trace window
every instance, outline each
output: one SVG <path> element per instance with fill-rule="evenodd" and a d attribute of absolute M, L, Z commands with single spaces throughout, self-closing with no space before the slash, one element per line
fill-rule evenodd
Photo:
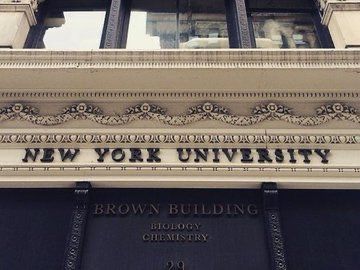
<path fill-rule="evenodd" d="M 133 0 L 131 9 L 126 48 L 131 49 L 161 49 L 178 48 L 183 49 L 218 48 L 229 48 L 229 43 L 226 17 L 225 4 L 223 0 L 200 1 L 201 0 L 170 0 L 166 2 L 160 2 L 157 4 L 154 2 Z"/>
<path fill-rule="evenodd" d="M 312 48 L 331 47 L 332 45 L 328 31 L 320 22 L 320 17 L 319 12 L 313 1 L 309 0 L 275 0 L 271 1 L 261 0 L 255 1 L 247 1 L 248 24 L 252 38 L 252 47 L 257 48 L 291 49 L 302 48 L 310 49 Z"/>
<path fill-rule="evenodd" d="M 39 25 L 32 27 L 25 47 L 32 48 L 63 49 L 84 49 L 111 48 L 142 49 L 148 50 L 157 49 L 213 49 L 236 48 L 272 48 L 276 49 L 289 48 L 321 48 L 333 46 L 327 29 L 320 22 L 320 15 L 312 0 L 205 0 L 59 0 L 47 0 L 40 4 L 37 16 Z"/>
<path fill-rule="evenodd" d="M 280 13 L 268 14 L 254 13 L 251 15 L 254 32 L 255 42 L 257 48 L 317 48 L 320 46 L 316 32 L 315 26 L 311 15 L 307 14 L 288 14 Z"/>
<path fill-rule="evenodd" d="M 31 29 L 26 42 L 26 47 L 31 48 L 59 49 L 83 50 L 96 49 L 100 48 L 102 39 L 104 26 L 110 2 L 105 0 L 93 0 L 89 1 L 79 0 L 74 1 L 66 0 L 47 0 L 39 5 L 39 10 L 37 14 L 37 20 L 38 24 Z"/>
<path fill-rule="evenodd" d="M 44 48 L 49 49 L 99 49 L 105 17 L 105 11 L 72 11 L 70 12 L 63 12 L 54 14 L 50 13 L 45 17 L 44 25 L 47 29 L 44 34 L 43 40 Z"/>

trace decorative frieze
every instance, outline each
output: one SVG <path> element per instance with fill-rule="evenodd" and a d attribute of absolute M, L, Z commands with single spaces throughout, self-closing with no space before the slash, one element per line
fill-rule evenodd
<path fill-rule="evenodd" d="M 233 126 L 252 126 L 268 120 L 276 120 L 286 122 L 298 126 L 318 126 L 326 123 L 332 120 L 338 120 L 352 122 L 356 124 L 360 124 L 360 117 L 352 107 L 341 103 L 327 104 L 322 106 L 317 109 L 315 114 L 310 116 L 297 115 L 293 113 L 291 109 L 283 105 L 272 103 L 256 106 L 250 115 L 238 115 L 231 112 L 228 109 L 213 103 L 207 102 L 200 105 L 189 108 L 187 113 L 179 115 L 170 115 L 161 107 L 154 104 L 145 103 L 130 107 L 126 110 L 124 114 L 116 114 L 110 115 L 104 114 L 100 108 L 86 103 L 79 103 L 63 109 L 62 113 L 51 115 L 41 115 L 37 108 L 19 103 L 0 109 L 0 122 L 17 119 L 25 121 L 42 126 L 53 126 L 63 124 L 72 120 L 88 120 L 101 125 L 112 126 L 121 126 L 137 120 L 153 120 L 169 126 L 184 126 L 201 121 L 210 120 L 221 122 Z"/>

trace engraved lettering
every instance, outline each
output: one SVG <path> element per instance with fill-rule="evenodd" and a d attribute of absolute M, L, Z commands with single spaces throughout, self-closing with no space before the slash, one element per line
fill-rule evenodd
<path fill-rule="evenodd" d="M 130 209 L 129 205 L 127 204 L 121 204 L 120 206 L 119 204 L 118 210 L 121 216 L 122 215 L 127 215 L 129 213 Z"/>
<path fill-rule="evenodd" d="M 203 150 L 196 148 L 195 147 L 194 151 L 196 155 L 196 158 L 193 160 L 198 163 L 199 161 L 200 163 L 200 157 L 203 161 L 207 161 L 208 151 L 208 149 L 207 148 L 201 149 Z"/>
<path fill-rule="evenodd" d="M 104 158 L 107 153 L 109 152 L 109 148 L 103 148 L 105 149 L 98 148 L 93 149 L 95 150 L 95 151 L 98 155 L 99 156 L 97 160 L 99 162 L 104 162 Z"/>
<path fill-rule="evenodd" d="M 320 156 L 322 160 L 320 161 L 324 164 L 327 164 L 329 161 L 327 157 L 330 152 L 330 150 L 328 149 L 315 149 L 315 153 Z"/>
<path fill-rule="evenodd" d="M 113 215 L 116 215 L 116 205 L 114 204 L 107 204 L 106 211 L 105 210 L 106 215 L 111 215 L 109 214 Z"/>
<path fill-rule="evenodd" d="M 216 148 L 212 149 L 212 150 L 214 154 L 213 162 L 215 163 L 219 163 L 220 161 L 219 156 L 219 152 L 220 150 Z"/>
<path fill-rule="evenodd" d="M 298 153 L 304 156 L 304 158 L 303 162 L 305 163 L 309 163 L 312 161 L 309 158 L 309 156 L 312 154 L 312 150 L 308 149 L 300 149 L 299 148 Z"/>
<path fill-rule="evenodd" d="M 159 204 L 155 205 L 154 204 L 150 204 L 149 216 L 150 215 L 159 215 L 160 213 L 160 206 Z"/>
<path fill-rule="evenodd" d="M 242 153 L 242 157 L 241 162 L 246 163 L 251 163 L 253 162 L 253 158 L 251 156 L 251 151 L 252 153 L 251 149 L 246 148 L 242 148 L 241 150 L 240 148 L 241 155 Z"/>
<path fill-rule="evenodd" d="M 112 154 L 112 160 L 116 162 L 122 162 L 124 160 L 125 156 L 125 152 L 121 148 L 117 148 L 113 150 L 111 156 Z"/>
<path fill-rule="evenodd" d="M 295 158 L 294 153 L 294 149 L 288 149 L 288 152 L 290 156 L 290 161 L 289 159 L 290 163 L 296 163 L 297 161 Z"/>
<path fill-rule="evenodd" d="M 177 149 L 178 155 L 178 159 L 182 162 L 188 162 L 190 158 L 191 150 L 192 149 L 188 148 L 186 150 L 187 155 L 185 158 L 183 155 L 184 150 L 183 148 L 179 148 Z"/>
<path fill-rule="evenodd" d="M 102 204 L 95 204 L 94 211 L 94 215 L 100 215 L 104 214 L 104 205 Z"/>
<path fill-rule="evenodd" d="M 282 150 L 281 149 L 277 149 L 275 150 L 276 162 L 281 163 L 284 161 L 284 155 Z"/>
<path fill-rule="evenodd" d="M 268 149 L 260 148 L 262 149 L 256 149 L 257 152 L 259 156 L 258 162 L 260 163 L 264 163 L 266 161 L 270 163 L 272 163 L 272 159 L 270 158 Z"/>
<path fill-rule="evenodd" d="M 179 207 L 175 204 L 169 204 L 169 214 L 172 215 L 177 215 L 179 211 L 178 208 Z"/>
<path fill-rule="evenodd" d="M 247 211 L 249 215 L 255 216 L 258 215 L 258 210 L 257 205 L 253 204 L 249 204 L 247 207 Z"/>
<path fill-rule="evenodd" d="M 137 148 L 130 148 L 131 156 L 132 157 L 128 160 L 131 162 L 135 162 L 140 161 L 138 162 L 143 162 L 142 153 L 141 149 Z"/>
<path fill-rule="evenodd" d="M 25 151 L 25 157 L 21 160 L 24 162 L 28 162 L 29 158 L 30 159 L 34 162 L 35 162 L 38 155 L 40 151 L 39 148 L 29 149 L 31 148 L 26 148 Z"/>
<path fill-rule="evenodd" d="M 229 162 L 232 162 L 233 158 L 234 158 L 236 153 L 237 153 L 237 149 L 233 148 L 232 150 L 231 148 L 231 154 L 229 153 L 229 149 L 225 148 L 226 149 L 222 149 L 223 152 L 227 158 Z"/>
<path fill-rule="evenodd" d="M 149 157 L 148 156 L 147 162 L 161 162 L 161 160 L 158 156 L 158 155 L 160 151 L 160 149 L 158 148 L 149 148 L 147 149 L 148 153 Z"/>
<path fill-rule="evenodd" d="M 63 161 L 70 160 L 72 162 L 76 157 L 79 153 L 80 151 L 81 150 L 77 148 L 73 149 L 69 149 L 65 150 L 64 148 L 59 148 L 58 150 L 60 154 L 62 162 Z"/>
<path fill-rule="evenodd" d="M 54 156 L 53 158 L 54 152 L 55 152 L 53 148 L 44 148 L 43 151 L 43 155 L 42 159 L 40 159 L 41 162 L 46 163 L 52 163 L 54 160 Z"/>

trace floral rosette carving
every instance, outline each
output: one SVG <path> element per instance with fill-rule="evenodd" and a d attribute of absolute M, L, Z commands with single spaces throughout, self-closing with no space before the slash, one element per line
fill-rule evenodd
<path fill-rule="evenodd" d="M 210 115 L 215 114 L 229 114 L 229 110 L 216 104 L 210 103 L 211 102 L 206 102 L 206 103 L 192 107 L 188 109 L 187 114 L 191 115 L 194 114 L 206 114 L 210 116 Z"/>
<path fill-rule="evenodd" d="M 255 107 L 254 111 L 253 109 L 253 114 L 258 115 L 264 114 L 268 114 L 272 116 L 273 117 L 277 117 L 281 115 L 288 114 L 290 115 L 291 113 L 291 109 L 284 106 L 273 103 L 270 103 L 266 105 L 262 105 Z"/>
<path fill-rule="evenodd" d="M 165 115 L 166 113 L 166 111 L 160 107 L 156 105 L 145 103 L 143 103 L 143 104 L 128 108 L 125 112 L 126 115 L 135 115 L 139 117 L 139 119 L 150 119 L 155 115 Z"/>
<path fill-rule="evenodd" d="M 339 103 L 336 103 L 332 104 L 324 105 L 318 108 L 316 112 L 318 116 L 326 116 L 331 118 L 332 119 L 337 119 L 351 121 L 356 123 L 360 123 L 360 118 L 357 114 L 357 110 L 354 108 L 348 105 Z"/>
<path fill-rule="evenodd" d="M 63 110 L 63 114 L 72 114 L 80 116 L 82 116 L 86 114 L 94 114 L 98 115 L 102 114 L 102 110 L 101 112 L 100 108 L 87 104 L 83 103 L 78 103 L 80 104 L 76 104 L 69 107 L 67 107 Z"/>
<path fill-rule="evenodd" d="M 16 118 L 22 118 L 27 116 L 28 115 L 34 115 L 38 114 L 38 110 L 34 107 L 28 106 L 26 106 L 20 103 L 17 103 L 0 109 L 0 121 L 3 121 Z"/>

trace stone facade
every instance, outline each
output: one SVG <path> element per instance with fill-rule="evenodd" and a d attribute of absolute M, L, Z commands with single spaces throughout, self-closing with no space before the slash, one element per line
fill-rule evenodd
<path fill-rule="evenodd" d="M 0 154 L 0 187 L 28 186 L 41 187 L 73 186 L 75 181 L 89 180 L 96 187 L 259 187 L 261 183 L 269 181 L 277 182 L 281 188 L 360 188 L 360 162 L 359 157 L 360 145 L 360 101 L 360 51 L 354 48 L 360 45 L 358 1 L 321 1 L 324 24 L 328 26 L 336 48 L 311 50 L 265 50 L 247 49 L 135 51 L 119 50 L 63 51 L 29 50 L 22 49 L 29 27 L 36 24 L 34 13 L 37 4 L 33 1 L 4 1 L 0 2 L 1 47 L 14 48 L 0 50 Z M 99 164 L 94 148 L 106 149 L 159 148 L 165 161 L 156 163 L 105 160 Z M 214 162 L 214 149 L 235 149 L 251 149 L 255 159 L 253 163 Z M 297 164 L 288 160 L 259 162 L 255 154 L 259 148 L 270 151 L 295 149 Z M 182 162 L 176 159 L 177 148 L 210 149 L 209 160 Z M 50 164 L 39 159 L 23 161 L 26 149 L 54 149 L 54 159 Z M 57 155 L 57 149 L 81 149 L 83 157 L 64 162 Z M 325 164 L 314 150 L 330 151 L 329 162 Z M 314 159 L 309 164 L 299 152 L 309 148 Z"/>

